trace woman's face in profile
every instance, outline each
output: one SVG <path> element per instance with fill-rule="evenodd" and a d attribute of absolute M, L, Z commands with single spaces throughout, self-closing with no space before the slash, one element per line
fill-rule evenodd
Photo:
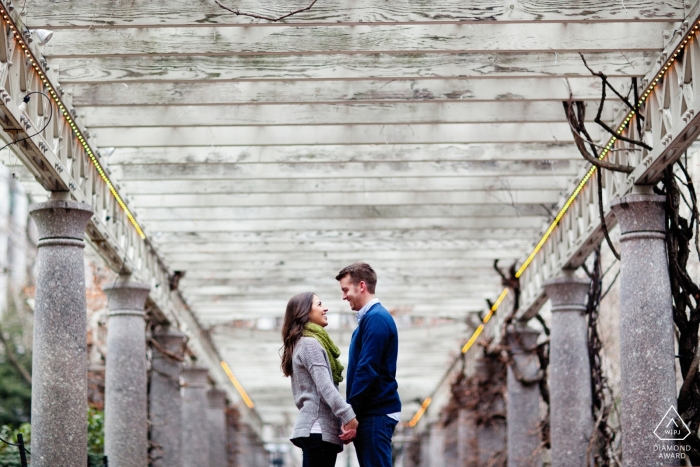
<path fill-rule="evenodd" d="M 318 296 L 314 295 L 311 310 L 309 314 L 309 321 L 320 326 L 324 327 L 328 325 L 328 321 L 327 316 L 328 308 L 324 307 L 321 301 Z"/>

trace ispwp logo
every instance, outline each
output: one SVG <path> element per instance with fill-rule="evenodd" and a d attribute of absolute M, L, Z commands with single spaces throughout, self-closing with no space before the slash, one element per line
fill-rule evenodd
<path fill-rule="evenodd" d="M 680 416 L 674 407 L 671 406 L 666 413 L 655 429 L 654 433 L 660 441 L 684 441 L 690 434 L 690 430 Z"/>

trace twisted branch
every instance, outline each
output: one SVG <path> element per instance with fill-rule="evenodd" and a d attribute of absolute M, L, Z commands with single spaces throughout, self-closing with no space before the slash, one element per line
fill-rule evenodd
<path fill-rule="evenodd" d="M 258 19 L 266 20 L 272 22 L 277 22 L 302 12 L 310 10 L 318 0 L 313 0 L 309 6 L 296 10 L 284 15 L 275 18 L 267 16 L 250 13 L 242 12 L 237 9 L 239 8 L 231 8 L 224 5 L 218 0 L 215 0 L 215 3 L 220 7 L 232 13 L 237 16 L 245 16 Z"/>

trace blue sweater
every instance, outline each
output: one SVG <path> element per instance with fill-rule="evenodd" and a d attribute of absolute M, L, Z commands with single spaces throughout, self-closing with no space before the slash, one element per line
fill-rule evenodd
<path fill-rule="evenodd" d="M 367 416 L 385 415 L 401 411 L 401 402 L 397 391 L 398 385 L 395 378 L 396 372 L 398 349 L 398 332 L 393 318 L 381 304 L 377 303 L 361 318 L 358 328 L 353 333 L 349 349 L 349 361 L 347 373 L 347 399 L 358 417 Z"/>

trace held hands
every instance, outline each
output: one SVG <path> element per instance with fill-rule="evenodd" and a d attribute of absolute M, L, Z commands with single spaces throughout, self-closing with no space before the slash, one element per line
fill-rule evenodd
<path fill-rule="evenodd" d="M 356 418 L 354 418 L 349 422 L 342 426 L 342 433 L 339 437 L 346 445 L 353 440 L 356 436 L 356 431 L 358 426 L 358 422 Z"/>

